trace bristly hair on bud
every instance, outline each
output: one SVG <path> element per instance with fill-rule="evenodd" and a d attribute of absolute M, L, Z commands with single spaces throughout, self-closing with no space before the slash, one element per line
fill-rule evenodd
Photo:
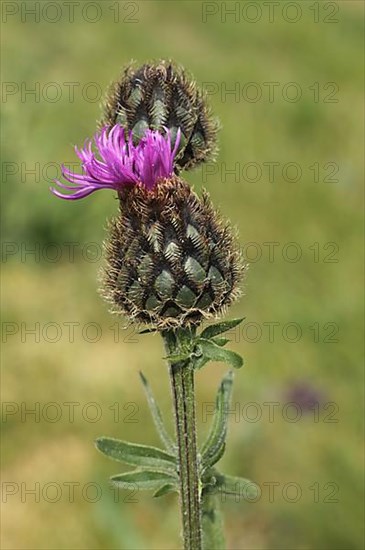
<path fill-rule="evenodd" d="M 102 273 L 102 294 L 112 306 L 112 311 L 124 315 L 132 321 L 149 324 L 159 329 L 198 324 L 204 319 L 220 314 L 240 293 L 238 285 L 245 267 L 242 262 L 237 244 L 229 224 L 222 220 L 211 204 L 208 194 L 204 192 L 201 200 L 187 183 L 176 175 L 168 179 L 160 180 L 152 190 L 142 186 L 136 186 L 126 190 L 120 204 L 120 214 L 110 223 L 108 240 L 105 246 L 106 265 Z"/>
<path fill-rule="evenodd" d="M 187 74 L 185 70 L 171 61 L 160 60 L 148 63 L 136 68 L 131 64 L 125 69 L 120 79 L 111 85 L 104 101 L 104 115 L 101 121 L 101 126 L 119 124 L 133 133 L 133 138 L 136 142 L 143 137 L 147 128 L 162 132 L 165 126 L 170 130 L 173 144 L 179 128 L 181 129 L 181 137 L 178 151 L 175 159 L 176 171 L 193 168 L 203 162 L 213 160 L 217 151 L 217 134 L 219 127 L 218 120 L 213 117 L 207 102 L 206 93 L 198 88 L 194 80 Z"/>
<path fill-rule="evenodd" d="M 92 151 L 92 140 L 87 141 L 82 149 L 75 148 L 76 152 L 82 163 L 83 174 L 77 174 L 62 166 L 62 175 L 69 184 L 62 183 L 58 180 L 54 181 L 59 187 L 69 192 L 65 194 L 52 187 L 51 191 L 58 197 L 69 200 L 75 200 L 83 198 L 100 189 L 114 189 L 120 193 L 125 186 L 141 184 L 148 189 L 152 189 L 158 180 L 170 177 L 174 170 L 174 159 L 180 142 L 180 130 L 178 130 L 173 149 L 171 143 L 171 132 L 165 127 L 166 135 L 148 129 L 138 144 L 134 144 L 130 134 L 128 140 L 125 131 L 120 125 L 116 125 L 111 128 L 105 126 L 94 138 L 95 146 L 100 158 Z"/>

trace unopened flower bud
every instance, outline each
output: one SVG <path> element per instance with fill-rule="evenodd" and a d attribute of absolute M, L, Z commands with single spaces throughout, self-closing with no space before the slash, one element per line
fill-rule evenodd
<path fill-rule="evenodd" d="M 150 324 L 158 328 L 173 327 L 199 322 L 219 313 L 239 295 L 238 284 L 242 271 L 239 253 L 230 228 L 213 208 L 207 193 L 200 199 L 187 183 L 176 175 L 158 181 L 152 190 L 140 185 L 124 189 L 121 199 L 120 215 L 110 222 L 110 236 L 106 244 L 107 265 L 103 271 L 103 294 L 112 305 L 113 310 L 135 321 Z"/>
<path fill-rule="evenodd" d="M 216 139 L 218 128 L 218 122 L 213 117 L 207 104 L 206 97 L 184 70 L 171 62 L 162 60 L 154 63 L 148 63 L 136 69 L 131 65 L 125 69 L 121 78 L 112 84 L 105 99 L 104 114 L 101 125 L 113 126 L 118 124 L 132 132 L 135 143 L 144 136 L 146 129 L 150 129 L 164 133 L 167 127 L 170 132 L 173 145 L 179 128 L 181 133 L 178 152 L 175 157 L 175 170 L 189 169 L 203 162 L 212 160 L 217 148 Z"/>

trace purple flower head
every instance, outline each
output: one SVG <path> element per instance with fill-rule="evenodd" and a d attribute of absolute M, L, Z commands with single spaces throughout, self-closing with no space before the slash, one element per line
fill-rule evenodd
<path fill-rule="evenodd" d="M 82 174 L 73 173 L 62 164 L 62 175 L 71 185 L 55 180 L 58 186 L 70 192 L 64 193 L 54 188 L 51 188 L 52 193 L 61 198 L 69 200 L 81 199 L 100 189 L 112 189 L 119 191 L 126 185 L 142 184 L 148 189 L 152 189 L 159 179 L 170 177 L 173 173 L 173 162 L 179 145 L 181 133 L 179 128 L 177 133 L 174 148 L 171 147 L 171 133 L 167 128 L 165 137 L 157 131 L 147 130 L 137 145 L 133 144 L 131 132 L 127 141 L 125 131 L 120 125 L 116 125 L 111 128 L 105 126 L 94 138 L 94 143 L 100 158 L 92 151 L 92 140 L 88 140 L 80 151 L 76 146 L 75 150 L 82 163 Z"/>

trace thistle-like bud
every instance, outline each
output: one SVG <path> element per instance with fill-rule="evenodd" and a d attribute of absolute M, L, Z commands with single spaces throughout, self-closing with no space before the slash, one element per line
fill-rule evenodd
<path fill-rule="evenodd" d="M 160 180 L 151 191 L 142 186 L 126 189 L 122 198 L 120 215 L 111 222 L 109 230 L 110 237 L 106 245 L 107 264 L 103 275 L 103 293 L 115 310 L 138 322 L 147 323 L 159 328 L 197 323 L 218 313 L 232 302 L 238 294 L 238 283 L 241 273 L 240 259 L 230 228 L 213 208 L 206 192 L 201 200 L 185 181 L 175 175 L 168 179 Z"/>
<path fill-rule="evenodd" d="M 183 169 L 189 169 L 201 163 L 212 159 L 216 151 L 216 137 L 218 129 L 218 122 L 212 116 L 206 101 L 205 94 L 197 88 L 196 83 L 187 75 L 185 71 L 172 63 L 163 60 L 155 63 L 146 64 L 136 69 L 131 65 L 125 69 L 121 79 L 113 83 L 110 88 L 105 100 L 104 115 L 101 126 L 107 125 L 112 126 L 118 124 L 132 133 L 135 142 L 143 137 L 147 128 L 165 133 L 165 128 L 169 129 L 173 145 L 180 127 L 181 133 L 179 147 L 174 161 L 176 171 Z"/>

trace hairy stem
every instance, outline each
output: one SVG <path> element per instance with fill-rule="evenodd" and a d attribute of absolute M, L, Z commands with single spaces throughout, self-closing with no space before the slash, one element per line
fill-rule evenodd
<path fill-rule="evenodd" d="M 223 550 L 226 548 L 223 530 L 223 521 L 220 509 L 219 496 L 218 494 L 208 492 L 203 495 L 202 502 L 202 516 L 203 540 L 204 548 L 208 550 Z"/>
<path fill-rule="evenodd" d="M 201 505 L 199 471 L 199 464 L 197 448 L 194 383 L 194 371 L 188 360 L 170 363 L 170 375 L 174 406 L 180 483 L 180 498 L 182 518 L 184 546 L 185 550 L 202 550 Z M 176 354 L 179 346 L 184 339 L 192 336 L 190 332 L 181 330 L 179 331 L 164 331 L 163 336 L 168 355 Z"/>

